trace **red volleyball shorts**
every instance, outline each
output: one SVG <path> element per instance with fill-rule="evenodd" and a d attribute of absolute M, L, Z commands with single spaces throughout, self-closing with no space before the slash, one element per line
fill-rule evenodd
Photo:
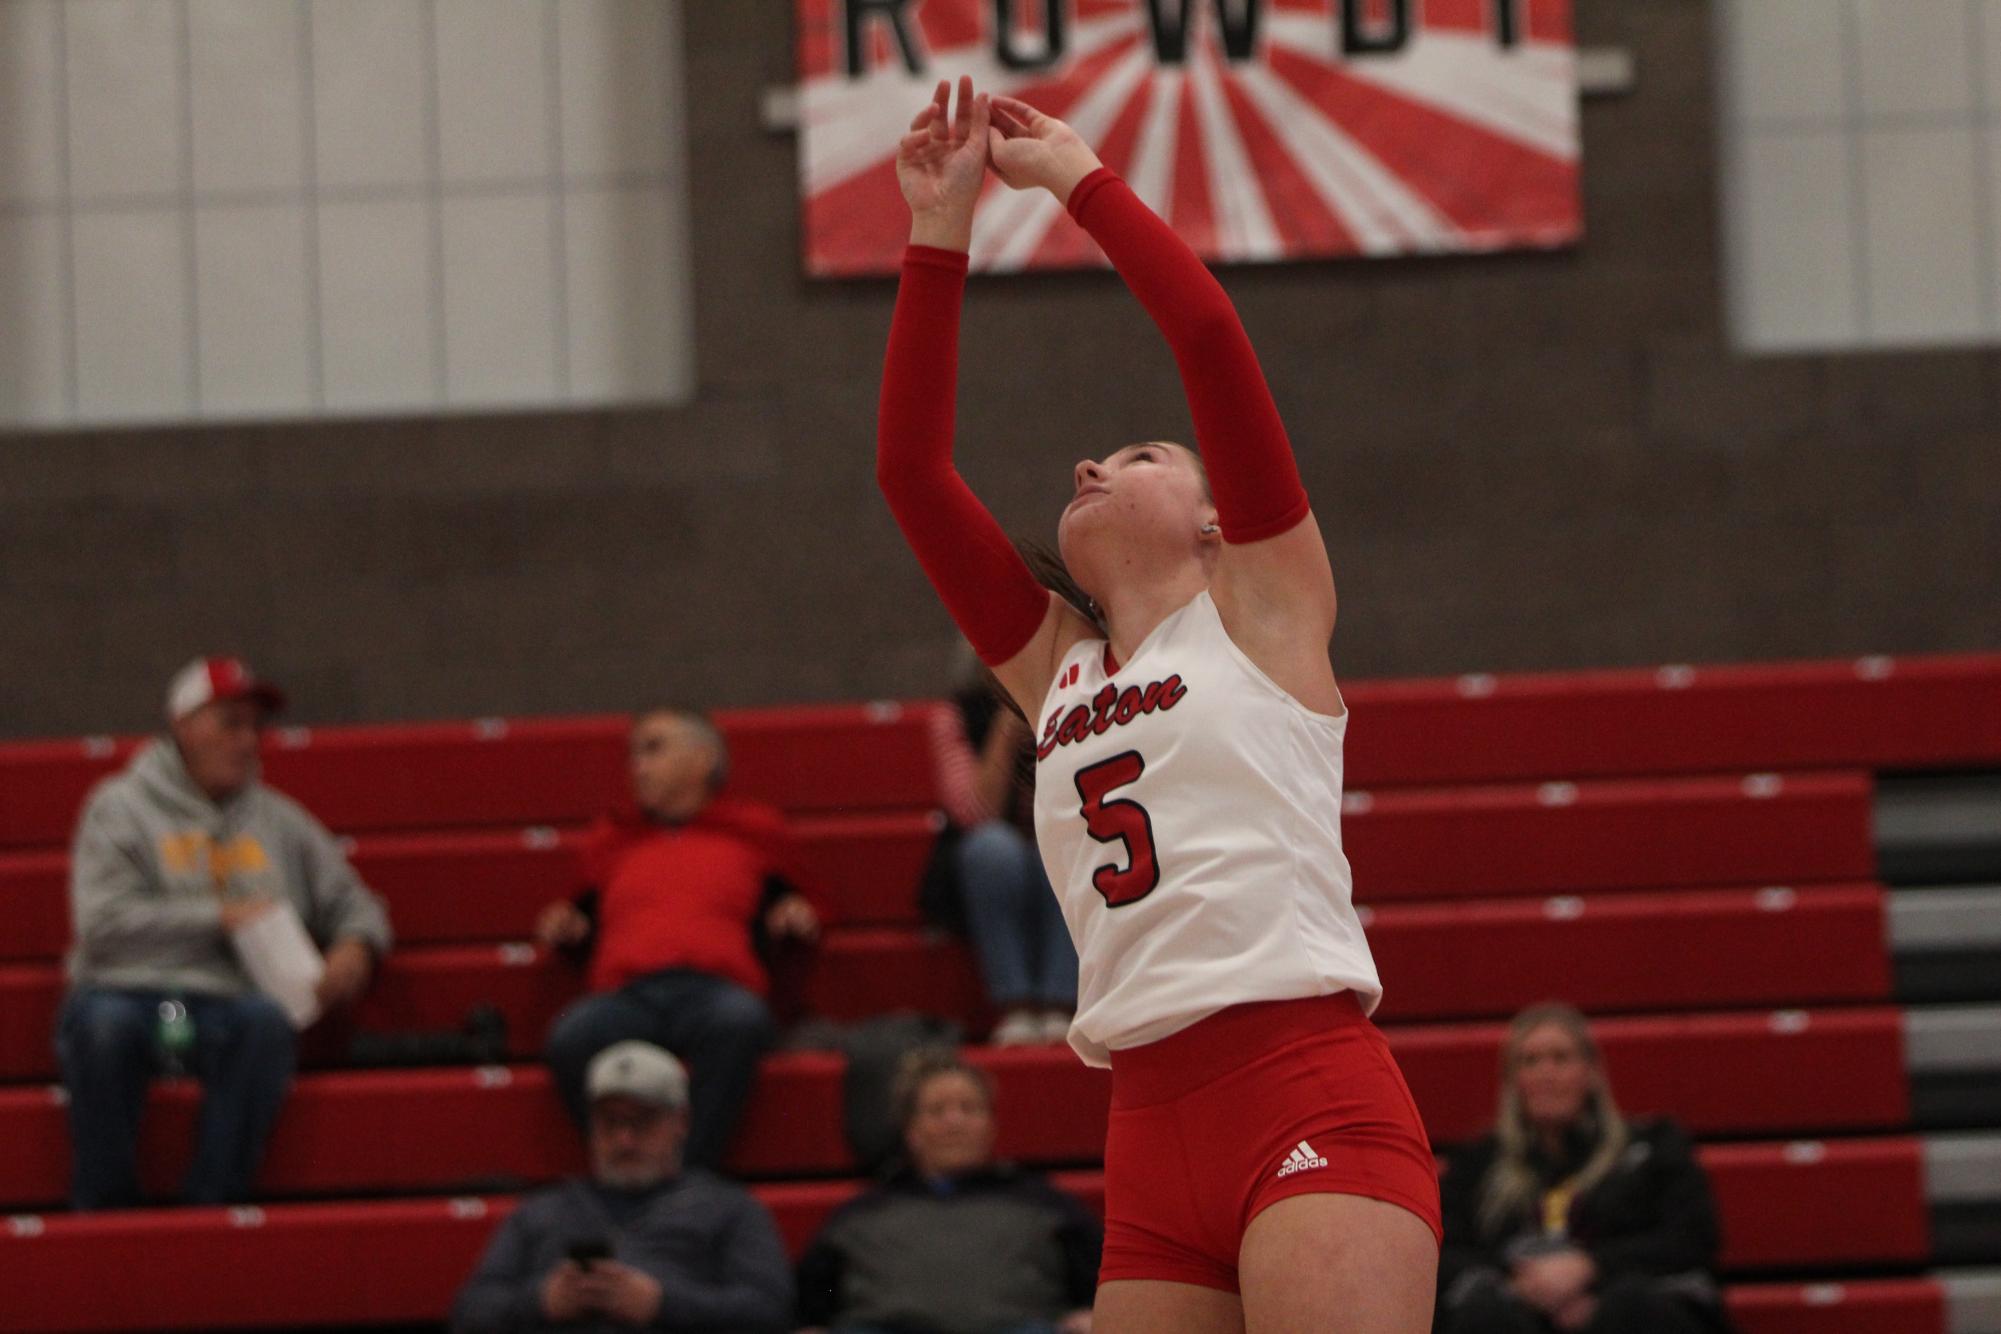
<path fill-rule="evenodd" d="M 1232 1006 L 1156 1043 L 1112 1053 L 1113 1086 L 1106 1152 L 1106 1234 L 1100 1281 L 1143 1279 L 1176 1281 L 1237 1292 L 1237 1258 L 1245 1231 L 1257 1213 L 1279 1200 L 1306 1193 L 1347 1193 L 1385 1201 L 1414 1213 L 1442 1238 L 1436 1166 L 1421 1119 L 1385 1041 L 1350 992 L 1337 995 Z"/>

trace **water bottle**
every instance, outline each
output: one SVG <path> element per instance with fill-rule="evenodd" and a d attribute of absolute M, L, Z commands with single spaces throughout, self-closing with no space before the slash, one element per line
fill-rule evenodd
<path fill-rule="evenodd" d="M 181 1076 L 187 1074 L 187 1059 L 193 1048 L 196 1036 L 194 1021 L 185 1003 L 178 999 L 169 999 L 161 1002 L 158 1008 L 157 1043 L 164 1073 L 170 1076 Z"/>

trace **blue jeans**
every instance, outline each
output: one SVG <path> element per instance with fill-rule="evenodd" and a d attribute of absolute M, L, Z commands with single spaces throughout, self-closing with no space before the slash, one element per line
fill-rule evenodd
<path fill-rule="evenodd" d="M 281 1007 L 262 995 L 217 996 L 79 987 L 67 994 L 57 1021 L 56 1048 L 68 1098 L 73 1160 L 72 1202 L 79 1211 L 139 1205 L 137 1138 L 149 1083 L 160 1067 L 156 1041 L 159 1005 L 170 998 L 183 1000 L 194 1023 L 195 1037 L 186 1068 L 203 1086 L 194 1155 L 182 1193 L 189 1204 L 219 1204 L 246 1200 L 296 1065 L 296 1034 Z"/>
<path fill-rule="evenodd" d="M 578 1125 L 588 1128 L 585 1076 L 592 1057 L 617 1042 L 636 1039 L 653 1043 L 679 1056 L 690 1068 L 690 1128 L 683 1159 L 690 1166 L 718 1169 L 753 1087 L 759 1060 L 776 1039 L 776 1026 L 763 999 L 726 979 L 686 969 L 671 969 L 639 978 L 614 991 L 585 997 L 566 1008 L 552 1021 L 545 1052 L 559 1091 Z"/>
<path fill-rule="evenodd" d="M 989 998 L 999 1009 L 1034 1004 L 1073 1010 L 1077 997 L 1078 957 L 1035 845 L 1015 826 L 996 819 L 964 832 L 956 849 L 958 876 L 964 899 L 967 931 L 980 964 Z"/>

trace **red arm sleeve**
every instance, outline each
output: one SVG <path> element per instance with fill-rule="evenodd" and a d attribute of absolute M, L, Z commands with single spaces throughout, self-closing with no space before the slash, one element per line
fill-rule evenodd
<path fill-rule="evenodd" d="M 886 358 L 879 413 L 877 480 L 903 533 L 958 626 L 984 662 L 994 667 L 1016 656 L 1035 635 L 1047 612 L 1050 595 L 1036 580 L 995 519 L 976 498 L 952 465 L 959 318 L 968 261 L 964 253 L 912 245 L 906 252 Z"/>
<path fill-rule="evenodd" d="M 1226 541 L 1247 544 L 1288 531 L 1308 514 L 1309 504 L 1285 430 L 1250 342 L 1227 295 L 1195 253 L 1110 170 L 1101 168 L 1076 185 L 1067 204 L 1071 213 L 1100 246 L 1167 339 L 1180 371 Z"/>

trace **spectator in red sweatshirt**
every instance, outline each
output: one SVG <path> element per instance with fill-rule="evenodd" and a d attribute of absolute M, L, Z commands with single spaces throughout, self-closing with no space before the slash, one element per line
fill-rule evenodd
<path fill-rule="evenodd" d="M 713 724 L 698 712 L 662 707 L 636 717 L 629 750 L 635 807 L 600 821 L 586 846 L 584 868 L 589 889 L 544 909 L 536 930 L 541 944 L 587 956 L 589 994 L 560 1013 L 549 1030 L 546 1054 L 559 1090 L 580 1126 L 588 1117 L 584 1075 L 593 1056 L 617 1042 L 639 1040 L 660 1045 L 692 1066 L 691 1121 L 685 1157 L 692 1166 L 718 1168 L 754 1081 L 758 1061 L 775 1039 L 775 1025 L 765 999 L 770 981 L 759 951 L 768 940 L 816 938 L 820 915 L 796 884 L 779 814 L 769 808 L 720 795 L 729 768 L 725 742 Z"/>

